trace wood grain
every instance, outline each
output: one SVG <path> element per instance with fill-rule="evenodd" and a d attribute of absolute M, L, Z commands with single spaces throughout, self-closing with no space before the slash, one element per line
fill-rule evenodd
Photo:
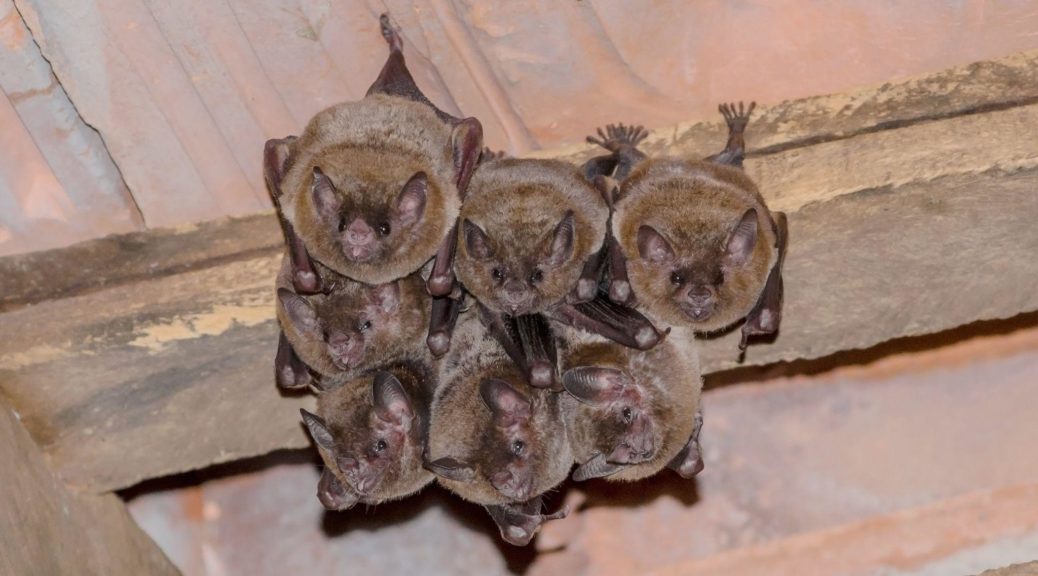
<path fill-rule="evenodd" d="M 144 574 L 160 576 L 174 576 L 180 574 L 153 541 L 138 527 L 116 495 L 77 494 L 67 489 L 48 467 L 34 442 L 21 426 L 15 413 L 0 400 L 0 461 L 5 463 L 0 469 L 0 534 L 0 573 L 7 575 L 30 574 L 78 574 L 102 576 L 116 574 Z"/>

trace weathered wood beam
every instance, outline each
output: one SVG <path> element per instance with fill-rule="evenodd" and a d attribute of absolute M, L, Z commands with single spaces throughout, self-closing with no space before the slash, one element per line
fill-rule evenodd
<path fill-rule="evenodd" d="M 789 212 L 791 237 L 786 269 L 787 303 L 782 332 L 774 343 L 750 347 L 746 364 L 819 357 L 841 350 L 867 347 L 890 339 L 930 333 L 981 320 L 1007 317 L 1038 309 L 1038 227 L 1038 141 L 1031 127 L 1038 125 L 1037 81 L 1038 56 L 1023 55 L 855 94 L 789 103 L 766 112 L 749 136 L 751 148 L 768 141 L 771 150 L 746 162 L 773 207 Z M 226 223 L 248 230 L 237 241 L 218 223 L 189 232 L 136 236 L 129 249 L 117 239 L 98 241 L 110 256 L 76 246 L 70 261 L 57 252 L 0 261 L 0 271 L 35 279 L 31 283 L 7 280 L 17 295 L 0 319 L 13 336 L 0 341 L 0 388 L 23 415 L 24 422 L 66 480 L 96 490 L 112 490 L 144 479 L 283 448 L 307 445 L 295 409 L 311 401 L 305 397 L 280 397 L 272 382 L 272 358 L 276 346 L 272 281 L 279 258 L 277 229 L 270 217 Z M 704 342 L 704 365 L 709 372 L 737 365 L 734 335 Z M 77 260 L 103 272 L 128 261 L 125 277 L 113 273 L 100 282 L 78 271 Z M 685 153 L 699 129 L 671 137 L 673 153 Z M 49 281 L 44 266 L 79 279 Z M 719 133 L 695 155 L 705 154 L 724 140 Z M 222 237 L 221 249 L 211 253 L 204 245 Z M 163 270 L 154 277 L 146 274 L 153 262 Z M 924 91 L 941 88 L 928 104 Z M 824 132 L 826 116 L 836 128 Z"/>
<path fill-rule="evenodd" d="M 0 482 L 0 570 L 0 574 L 88 574 L 93 575 L 122 574 L 175 575 L 180 574 L 158 547 L 135 523 L 118 497 L 114 495 L 77 494 L 69 490 L 52 473 L 35 443 L 22 427 L 10 407 L 0 401 Z"/>

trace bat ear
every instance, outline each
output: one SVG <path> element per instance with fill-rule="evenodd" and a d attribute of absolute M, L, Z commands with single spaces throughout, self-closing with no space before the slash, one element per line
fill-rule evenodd
<path fill-rule="evenodd" d="M 318 328 L 318 318 L 316 312 L 308 300 L 300 296 L 285 288 L 280 288 L 277 292 L 278 298 L 286 313 L 291 322 L 305 332 L 315 332 Z"/>
<path fill-rule="evenodd" d="M 280 188 L 289 156 L 291 143 L 297 139 L 294 135 L 281 139 L 272 139 L 267 141 L 264 147 L 263 163 L 264 167 L 264 177 L 270 194 L 276 207 L 280 208 L 280 199 L 282 192 Z"/>
<path fill-rule="evenodd" d="M 557 267 L 564 263 L 571 255 L 573 251 L 574 237 L 574 214 L 571 209 L 564 216 L 554 229 L 550 248 L 550 252 L 547 259 L 547 264 L 552 267 Z"/>
<path fill-rule="evenodd" d="M 458 460 L 453 457 L 444 457 L 433 461 L 423 460 L 423 467 L 437 476 L 443 478 L 459 482 L 469 482 L 473 480 L 475 476 L 475 470 L 467 463 Z"/>
<path fill-rule="evenodd" d="M 382 371 L 376 374 L 373 381 L 373 393 L 375 414 L 380 420 L 400 425 L 410 422 L 414 417 L 414 412 L 409 398 L 399 379 L 390 372 Z"/>
<path fill-rule="evenodd" d="M 400 300 L 400 290 L 398 282 L 391 282 L 373 287 L 370 292 L 371 300 L 379 309 L 383 314 L 391 314 L 399 308 Z"/>
<path fill-rule="evenodd" d="M 640 256 L 643 259 L 656 264 L 661 264 L 666 263 L 674 259 L 675 254 L 669 242 L 653 227 L 647 225 L 643 225 L 639 227 L 637 235 L 637 243 Z"/>
<path fill-rule="evenodd" d="M 469 182 L 482 152 L 483 144 L 483 128 L 477 119 L 470 117 L 460 121 L 454 126 L 451 136 L 451 144 L 456 180 L 456 184 L 460 198 L 464 200 Z"/>
<path fill-rule="evenodd" d="M 749 260 L 755 246 L 757 237 L 757 213 L 755 209 L 751 208 L 744 213 L 739 222 L 730 234 L 726 244 L 726 259 L 729 264 L 737 266 L 743 265 Z"/>
<path fill-rule="evenodd" d="M 592 366 L 583 366 L 569 369 L 563 375 L 563 385 L 566 391 L 579 401 L 589 405 L 599 405 L 609 403 L 619 399 L 625 387 L 630 383 L 630 379 L 624 372 L 615 369 Z"/>
<path fill-rule="evenodd" d="M 323 472 L 319 481 L 317 493 L 318 499 L 327 510 L 342 511 L 346 510 L 357 504 L 359 500 L 358 496 L 350 490 L 334 476 L 335 475 L 327 467 Z"/>
<path fill-rule="evenodd" d="M 492 412 L 495 425 L 505 428 L 518 425 L 520 421 L 528 419 L 532 414 L 532 409 L 530 401 L 504 380 L 492 378 L 481 381 L 480 396 L 484 403 Z"/>
<path fill-rule="evenodd" d="M 463 228 L 466 247 L 470 256 L 479 260 L 485 260 L 489 258 L 491 254 L 488 238 L 483 230 L 477 225 L 466 219 L 463 222 Z"/>
<path fill-rule="evenodd" d="M 303 409 L 299 409 L 303 420 L 311 436 L 319 448 L 332 453 L 334 446 L 334 440 L 324 420 L 318 416 Z"/>
<path fill-rule="evenodd" d="M 322 172 L 320 168 L 315 166 L 313 169 L 313 176 L 311 190 L 313 204 L 319 216 L 326 220 L 332 220 L 337 218 L 342 203 L 331 180 Z"/>
<path fill-rule="evenodd" d="M 423 217 L 428 190 L 428 180 L 425 172 L 419 171 L 412 176 L 404 186 L 397 197 L 395 209 L 400 222 L 405 225 L 413 224 Z"/>
<path fill-rule="evenodd" d="M 616 473 L 624 469 L 623 465 L 609 463 L 603 454 L 597 453 L 592 459 L 585 463 L 578 466 L 571 476 L 574 481 L 584 481 L 589 479 L 605 477 Z"/>

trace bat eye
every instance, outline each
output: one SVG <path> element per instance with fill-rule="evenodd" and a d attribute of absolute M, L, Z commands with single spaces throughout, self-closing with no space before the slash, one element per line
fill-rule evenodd
<path fill-rule="evenodd" d="M 391 231 L 391 225 L 387 222 L 383 222 L 378 225 L 377 229 L 379 236 L 385 236 L 389 235 Z"/>
<path fill-rule="evenodd" d="M 683 283 L 684 279 L 682 275 L 677 272 L 675 272 L 670 275 L 670 279 L 671 283 L 675 285 L 679 285 Z"/>
<path fill-rule="evenodd" d="M 365 332 L 371 328 L 372 324 L 370 321 L 366 321 L 361 324 L 360 329 L 361 332 Z"/>
<path fill-rule="evenodd" d="M 492 271 L 492 275 L 495 280 L 499 281 L 503 280 L 504 276 L 504 274 L 501 269 L 495 267 Z"/>
<path fill-rule="evenodd" d="M 338 230 L 339 232 L 343 232 L 346 228 L 346 220 L 345 216 L 341 216 L 338 223 Z"/>
<path fill-rule="evenodd" d="M 383 439 L 379 439 L 374 446 L 374 453 L 379 454 L 386 450 L 388 446 L 387 442 Z"/>
<path fill-rule="evenodd" d="M 540 283 L 543 279 L 543 272 L 538 269 L 531 274 L 530 279 L 530 284 L 535 284 Z"/>
<path fill-rule="evenodd" d="M 516 440 L 512 442 L 511 451 L 516 456 L 521 456 L 523 452 L 525 447 L 525 443 L 520 440 Z"/>
<path fill-rule="evenodd" d="M 633 417 L 633 410 L 629 407 L 624 407 L 622 411 L 622 415 L 623 419 L 626 424 L 631 424 Z"/>

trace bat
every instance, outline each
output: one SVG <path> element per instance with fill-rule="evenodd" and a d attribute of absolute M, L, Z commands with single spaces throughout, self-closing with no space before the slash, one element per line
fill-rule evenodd
<path fill-rule="evenodd" d="M 702 383 L 694 339 L 687 329 L 676 329 L 676 333 L 650 350 L 642 351 L 622 346 L 596 335 L 565 329 L 566 348 L 562 355 L 562 380 L 566 393 L 564 409 L 570 443 L 577 466 L 571 478 L 578 481 L 601 477 L 611 481 L 632 481 L 651 476 L 671 464 L 679 468 L 694 447 L 699 456 L 697 420 Z"/>
<path fill-rule="evenodd" d="M 292 286 L 292 265 L 289 258 L 285 258 L 277 281 L 277 317 L 282 328 L 276 365 L 277 382 L 284 388 L 297 388 L 307 383 L 305 365 L 322 377 L 322 381 L 347 380 L 397 362 L 424 360 L 426 347 L 422 332 L 430 323 L 432 300 L 425 292 L 424 283 L 419 274 L 413 274 L 402 279 L 375 286 L 369 286 L 335 274 L 317 263 L 315 267 L 327 292 L 303 296 L 294 292 Z"/>
<path fill-rule="evenodd" d="M 439 378 L 443 385 L 437 391 L 432 404 L 428 451 L 425 466 L 437 476 L 438 483 L 465 500 L 486 506 L 497 521 L 501 513 L 529 502 L 564 481 L 573 463 L 562 419 L 560 394 L 528 386 L 523 375 L 474 313 L 460 319 L 451 351 L 439 363 Z M 501 534 L 509 539 L 504 527 Z"/>
<path fill-rule="evenodd" d="M 750 336 L 777 333 L 781 319 L 782 289 L 781 269 L 787 242 L 786 215 L 769 211 L 754 182 L 741 170 L 745 151 L 744 132 L 754 105 L 747 107 L 724 104 L 719 108 L 728 125 L 729 135 L 725 150 L 702 161 L 667 158 L 649 158 L 635 147 L 645 134 L 641 127 L 610 127 L 594 141 L 610 150 L 611 155 L 590 160 L 584 167 L 585 176 L 597 179 L 611 176 L 620 178 L 610 228 L 616 243 L 616 257 L 625 261 L 625 268 L 614 268 L 608 282 L 628 286 L 653 324 L 685 325 L 702 334 L 721 331 L 745 318 L 740 349 L 744 349 Z"/>
<path fill-rule="evenodd" d="M 285 222 L 293 229 L 301 241 L 289 249 L 298 293 L 318 289 L 308 280 L 314 259 L 339 274 L 366 284 L 384 284 L 413 273 L 431 259 L 435 261 L 426 287 L 434 297 L 452 293 L 454 282 L 452 267 L 455 224 L 468 183 L 482 150 L 482 127 L 475 118 L 456 119 L 435 108 L 419 90 L 405 65 L 400 36 L 384 14 L 379 22 L 391 52 L 379 76 L 361 101 L 336 104 L 316 114 L 300 136 L 268 141 L 264 153 L 266 179 Z"/>
<path fill-rule="evenodd" d="M 479 302 L 493 312 L 517 316 L 544 312 L 566 299 L 584 276 L 587 261 L 600 251 L 606 231 L 608 207 L 602 197 L 582 176 L 578 169 L 566 163 L 550 160 L 503 158 L 481 163 L 473 176 L 461 214 L 455 270 L 460 282 Z"/>
<path fill-rule="evenodd" d="M 416 492 L 433 481 L 434 477 L 422 465 L 429 424 L 429 406 L 435 387 L 435 376 L 429 368 L 421 364 L 405 364 L 346 382 L 319 395 L 316 415 L 301 408 L 302 419 L 326 466 L 318 486 L 318 498 L 327 509 L 345 510 L 357 503 L 375 504 L 405 497 Z"/>

